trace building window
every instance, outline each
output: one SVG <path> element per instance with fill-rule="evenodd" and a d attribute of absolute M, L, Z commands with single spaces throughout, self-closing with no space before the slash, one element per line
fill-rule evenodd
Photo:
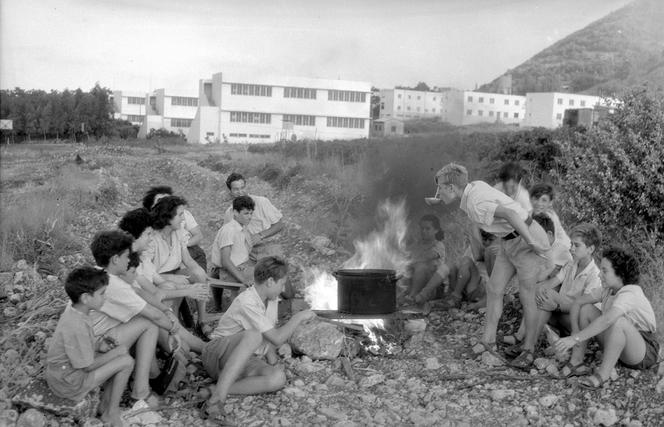
<path fill-rule="evenodd" d="M 411 95 L 408 95 L 408 99 L 411 99 Z"/>
<path fill-rule="evenodd" d="M 197 98 L 189 97 L 181 97 L 173 96 L 175 97 L 171 97 L 171 105 L 176 106 L 189 106 L 194 107 L 198 106 L 198 100 Z"/>
<path fill-rule="evenodd" d="M 145 105 L 145 98 L 139 97 L 128 97 L 127 100 L 128 104 L 139 105 Z"/>
<path fill-rule="evenodd" d="M 421 96 L 418 95 L 417 100 L 421 100 Z"/>
<path fill-rule="evenodd" d="M 192 119 L 177 118 L 172 118 L 170 119 L 171 123 L 171 127 L 175 127 L 186 128 L 190 127 L 192 122 Z"/>
<path fill-rule="evenodd" d="M 231 83 L 231 94 L 236 95 L 259 96 L 272 97 L 272 86 L 261 85 L 243 84 L 235 83 Z"/>
<path fill-rule="evenodd" d="M 418 107 L 415 109 L 419 112 L 420 111 L 420 107 Z"/>
<path fill-rule="evenodd" d="M 433 101 L 435 102 L 436 101 L 436 97 L 433 97 Z"/>
<path fill-rule="evenodd" d="M 230 121 L 233 122 L 250 123 L 271 124 L 271 114 L 267 113 L 241 112 L 230 112 Z"/>
<path fill-rule="evenodd" d="M 316 99 L 317 90 L 312 88 L 287 87 L 284 87 L 284 98 L 289 98 Z"/>
<path fill-rule="evenodd" d="M 515 100 L 514 103 L 515 106 L 519 106 L 520 105 L 520 101 L 519 100 Z"/>
<path fill-rule="evenodd" d="M 127 120 L 130 122 L 138 122 L 142 123 L 144 120 L 144 116 L 140 115 L 127 115 Z"/>
<path fill-rule="evenodd" d="M 571 99 L 569 101 L 569 106 L 574 106 L 574 101 L 575 100 Z"/>
<path fill-rule="evenodd" d="M 478 110 L 478 116 L 483 116 L 483 110 Z"/>
<path fill-rule="evenodd" d="M 508 118 L 508 112 L 503 112 L 503 116 L 504 118 Z"/>
<path fill-rule="evenodd" d="M 292 123 L 293 125 L 302 126 L 315 126 L 316 124 L 315 116 L 305 115 L 283 115 L 283 121 Z"/>
<path fill-rule="evenodd" d="M 515 118 L 519 118 L 519 114 L 520 113 L 516 112 L 513 117 Z"/>
<path fill-rule="evenodd" d="M 411 107 L 409 106 L 407 106 L 407 110 L 410 111 Z"/>
<path fill-rule="evenodd" d="M 401 106 L 397 106 L 397 109 L 400 110 L 401 108 Z"/>
<path fill-rule="evenodd" d="M 557 113 L 556 118 L 557 120 L 561 120 L 562 118 L 562 113 Z"/>
<path fill-rule="evenodd" d="M 504 105 L 509 105 L 509 99 L 505 99 L 504 101 Z"/>
<path fill-rule="evenodd" d="M 558 98 L 557 101 L 558 105 L 563 105 L 563 100 L 562 98 Z"/>
<path fill-rule="evenodd" d="M 484 98 L 483 97 L 479 97 L 478 101 L 479 103 L 483 103 L 484 102 Z"/>
<path fill-rule="evenodd" d="M 401 99 L 402 98 L 402 94 L 398 94 L 398 99 Z"/>
<path fill-rule="evenodd" d="M 380 109 L 383 110 L 385 109 L 385 105 L 382 101 L 380 105 Z"/>
<path fill-rule="evenodd" d="M 245 133 L 230 133 L 229 136 L 232 137 L 247 137 L 247 134 Z"/>
<path fill-rule="evenodd" d="M 327 117 L 327 127 L 351 128 L 364 129 L 365 125 L 365 119 L 359 118 L 337 117 Z"/>
<path fill-rule="evenodd" d="M 467 102 L 473 102 L 473 98 L 472 96 L 468 96 L 467 98 Z"/>
<path fill-rule="evenodd" d="M 581 100 L 580 102 L 580 106 L 583 107 L 585 107 L 586 103 L 586 102 L 585 100 Z"/>
<path fill-rule="evenodd" d="M 256 138 L 265 139 L 270 138 L 270 135 L 266 134 L 249 134 L 249 138 Z"/>
<path fill-rule="evenodd" d="M 489 116 L 492 117 L 494 116 L 494 111 L 489 111 Z"/>
<path fill-rule="evenodd" d="M 495 103 L 495 99 L 494 98 L 490 98 L 489 101 L 490 104 L 494 104 Z"/>
<path fill-rule="evenodd" d="M 473 110 L 469 109 L 466 111 L 466 115 L 468 115 L 468 116 L 472 115 L 472 111 Z"/>
<path fill-rule="evenodd" d="M 332 90 L 328 90 L 328 100 L 331 101 L 356 102 L 364 103 L 366 100 L 366 93 L 362 92 L 350 91 Z"/>
<path fill-rule="evenodd" d="M 391 126 L 391 131 L 392 133 L 396 133 L 397 129 L 397 127 L 395 126 Z"/>

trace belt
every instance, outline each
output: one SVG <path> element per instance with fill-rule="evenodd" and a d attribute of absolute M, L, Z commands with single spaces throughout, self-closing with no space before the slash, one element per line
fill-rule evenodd
<path fill-rule="evenodd" d="M 503 240 L 511 240 L 520 236 L 520 235 L 515 229 L 514 231 L 505 236 L 502 237 Z M 533 220 L 531 216 L 530 216 L 523 222 L 525 222 L 528 227 L 532 224 Z"/>

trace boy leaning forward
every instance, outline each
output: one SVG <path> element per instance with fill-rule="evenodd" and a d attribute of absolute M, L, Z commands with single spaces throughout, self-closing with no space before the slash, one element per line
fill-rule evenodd
<path fill-rule="evenodd" d="M 526 333 L 522 352 L 511 362 L 511 366 L 526 369 L 531 365 L 534 359 L 534 348 L 537 340 L 536 329 L 537 307 L 535 301 L 535 286 L 538 276 L 547 266 L 547 257 L 551 249 L 546 233 L 538 223 L 530 218 L 529 214 L 521 205 L 505 194 L 482 181 L 468 182 L 468 173 L 465 167 L 452 163 L 445 166 L 436 174 L 437 196 L 446 204 L 450 204 L 456 200 L 460 200 L 460 207 L 474 224 L 473 233 L 479 242 L 479 228 L 500 238 L 500 248 L 487 287 L 487 315 L 483 343 L 487 351 L 495 352 L 497 327 L 503 308 L 503 298 L 505 287 L 516 273 L 519 284 L 519 295 L 523 308 L 526 327 Z"/>

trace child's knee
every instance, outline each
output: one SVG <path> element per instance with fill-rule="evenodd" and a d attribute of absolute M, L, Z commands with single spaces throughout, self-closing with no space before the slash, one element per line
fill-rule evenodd
<path fill-rule="evenodd" d="M 284 369 L 278 366 L 273 366 L 270 370 L 268 376 L 267 383 L 268 381 L 268 387 L 273 391 L 282 389 L 285 385 L 287 380 L 286 375 Z"/>
<path fill-rule="evenodd" d="M 133 370 L 135 363 L 134 359 L 130 356 L 130 355 L 126 354 L 125 355 L 118 357 L 121 369 L 126 369 Z"/>

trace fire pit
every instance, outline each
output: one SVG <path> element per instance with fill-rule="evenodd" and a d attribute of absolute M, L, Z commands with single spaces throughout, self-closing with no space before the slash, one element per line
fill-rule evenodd
<path fill-rule="evenodd" d="M 334 276 L 337 280 L 338 312 L 356 315 L 363 315 L 390 314 L 396 312 L 396 284 L 397 278 L 395 270 L 367 269 L 343 269 L 335 271 Z"/>

